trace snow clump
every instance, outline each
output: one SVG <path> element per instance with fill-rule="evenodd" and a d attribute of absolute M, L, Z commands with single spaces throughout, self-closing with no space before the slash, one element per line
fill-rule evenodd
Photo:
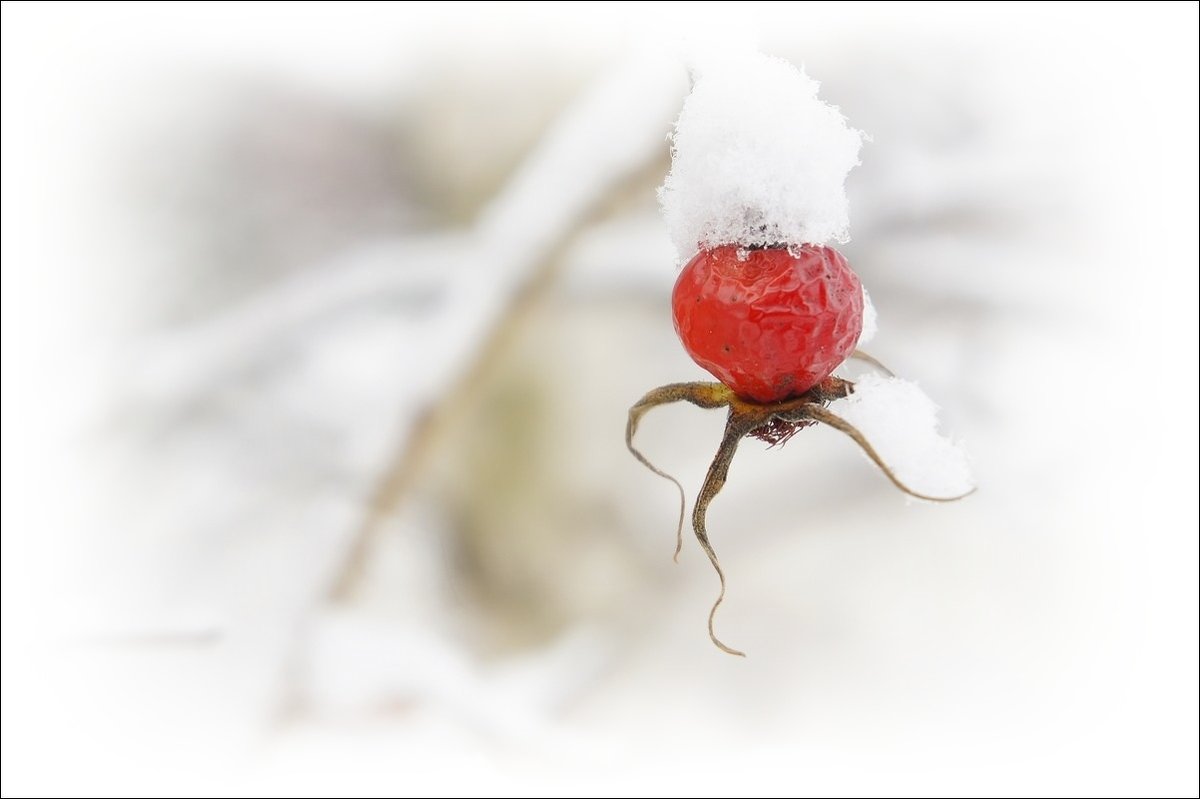
<path fill-rule="evenodd" d="M 970 491 L 974 486 L 968 455 L 960 443 L 944 438 L 938 431 L 938 406 L 914 383 L 903 379 L 866 374 L 855 382 L 854 393 L 830 407 L 843 419 L 856 427 L 871 444 L 900 481 L 914 491 L 934 497 L 955 497 Z"/>
<path fill-rule="evenodd" d="M 738 52 L 715 57 L 701 70 L 677 120 L 672 137 L 672 167 L 658 194 L 671 237 L 681 260 L 687 260 L 699 250 L 726 244 L 752 246 L 823 244 L 848 241 L 848 206 L 843 182 L 857 163 L 864 133 L 849 127 L 840 111 L 817 98 L 819 84 L 786 61 L 753 52 Z"/>

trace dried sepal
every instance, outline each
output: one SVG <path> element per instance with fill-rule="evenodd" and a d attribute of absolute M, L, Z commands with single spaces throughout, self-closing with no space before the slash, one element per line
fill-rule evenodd
<path fill-rule="evenodd" d="M 676 478 L 655 466 L 634 446 L 633 440 L 641 419 L 649 410 L 662 405 L 685 401 L 706 409 L 727 406 L 733 396 L 733 392 L 721 383 L 707 382 L 691 382 L 670 384 L 651 390 L 629 409 L 625 439 L 627 447 L 637 460 L 654 473 L 674 484 L 678 492 L 680 505 L 679 510 L 674 558 L 677 563 L 682 547 L 682 528 L 685 515 L 686 497 L 685 491 Z"/>
<path fill-rule="evenodd" d="M 889 377 L 896 377 L 895 373 L 871 355 L 861 350 L 855 349 L 848 358 L 862 361 L 870 365 L 883 373 Z"/>
<path fill-rule="evenodd" d="M 693 508 L 692 521 L 695 535 L 702 549 L 708 557 L 720 579 L 720 592 L 710 611 L 708 622 L 709 637 L 717 647 L 726 653 L 744 657 L 744 653 L 726 645 L 715 635 L 714 624 L 716 611 L 724 599 L 726 591 L 726 579 L 716 554 L 709 540 L 706 528 L 706 516 L 709 505 L 725 484 L 731 462 L 741 439 L 759 425 L 761 419 L 739 412 L 737 407 L 731 405 L 724 434 L 716 454 L 710 466 Z"/>
<path fill-rule="evenodd" d="M 813 419 L 844 433 L 857 443 L 864 452 L 896 487 L 906 494 L 915 498 L 933 502 L 951 502 L 967 497 L 977 489 L 973 488 L 957 496 L 941 497 L 924 494 L 911 489 L 900 480 L 858 429 L 835 414 L 822 407 L 817 407 L 810 410 Z"/>
<path fill-rule="evenodd" d="M 652 464 L 632 443 L 642 417 L 652 408 L 682 400 L 706 409 L 728 407 L 728 415 L 724 434 L 697 498 L 692 515 L 693 532 L 720 579 L 720 590 L 708 616 L 708 632 L 713 643 L 724 652 L 742 657 L 744 653 L 723 643 L 715 633 L 715 614 L 726 595 L 726 577 L 707 533 L 706 518 L 709 506 L 725 484 L 730 466 L 740 441 L 747 436 L 758 438 L 773 446 L 784 443 L 802 428 L 820 422 L 842 432 L 855 441 L 896 487 L 908 495 L 929 501 L 950 502 L 966 496 L 971 492 L 955 497 L 936 497 L 919 493 L 901 482 L 858 429 L 825 408 L 830 402 L 847 397 L 854 391 L 854 384 L 841 378 L 829 377 L 799 397 L 765 404 L 744 400 L 720 383 L 684 383 L 670 384 L 650 391 L 630 409 L 626 429 L 626 445 L 635 458 L 654 473 L 672 482 L 680 494 L 680 512 L 677 526 L 675 560 L 682 549 L 682 530 L 686 499 L 682 485 L 672 476 Z M 891 374 L 889 370 L 869 355 L 856 350 L 853 356 Z"/>

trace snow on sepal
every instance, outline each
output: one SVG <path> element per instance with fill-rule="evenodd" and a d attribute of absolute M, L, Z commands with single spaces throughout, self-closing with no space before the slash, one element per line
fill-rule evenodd
<path fill-rule="evenodd" d="M 898 378 L 866 374 L 856 381 L 853 394 L 831 405 L 830 410 L 857 428 L 871 444 L 900 481 L 914 491 L 934 497 L 955 497 L 971 491 L 975 486 L 968 454 L 960 443 L 942 436 L 938 431 L 938 406 L 913 382 Z"/>
<path fill-rule="evenodd" d="M 757 246 L 780 244 L 821 244 L 848 241 L 848 207 L 844 186 L 847 174 L 859 161 L 858 154 L 865 135 L 848 126 L 840 111 L 817 98 L 818 83 L 785 61 L 756 52 L 740 52 L 709 56 L 679 116 L 672 137 L 672 167 L 658 195 L 671 236 L 682 261 L 701 249 L 726 244 Z"/>

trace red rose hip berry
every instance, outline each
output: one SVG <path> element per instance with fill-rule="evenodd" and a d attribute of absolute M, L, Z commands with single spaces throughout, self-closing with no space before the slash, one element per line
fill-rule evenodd
<path fill-rule="evenodd" d="M 743 398 L 765 404 L 800 395 L 830 375 L 854 350 L 862 328 L 863 299 L 861 284 L 841 254 L 829 247 L 807 245 L 797 248 L 748 249 L 729 244 L 700 252 L 683 268 L 672 293 L 675 329 L 691 358 Z"/>

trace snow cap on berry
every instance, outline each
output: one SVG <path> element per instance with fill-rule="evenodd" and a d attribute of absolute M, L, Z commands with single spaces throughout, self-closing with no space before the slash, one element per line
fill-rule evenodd
<path fill-rule="evenodd" d="M 848 172 L 859 163 L 858 155 L 865 134 L 848 127 L 840 111 L 817 98 L 818 83 L 785 61 L 750 51 L 707 56 L 707 63 L 695 71 L 696 82 L 681 111 L 672 136 L 672 167 L 658 194 L 670 233 L 682 261 L 700 250 L 730 243 L 751 246 L 817 244 L 848 241 L 848 212 L 844 184 Z"/>
<path fill-rule="evenodd" d="M 861 432 L 901 481 L 912 490 L 932 496 L 951 497 L 965 493 L 974 487 L 969 458 L 960 443 L 943 437 L 938 431 L 938 407 L 914 382 L 868 374 L 856 380 L 853 394 L 836 402 L 830 408 Z"/>

